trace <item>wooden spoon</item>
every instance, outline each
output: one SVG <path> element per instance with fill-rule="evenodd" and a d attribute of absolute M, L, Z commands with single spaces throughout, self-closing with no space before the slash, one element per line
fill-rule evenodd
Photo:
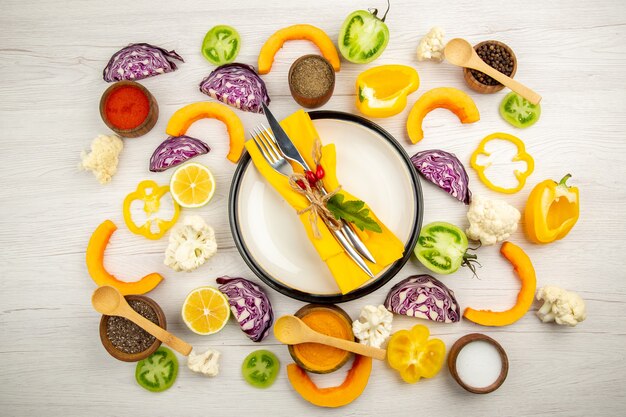
<path fill-rule="evenodd" d="M 385 360 L 386 356 L 386 350 L 377 348 L 330 336 L 314 331 L 309 327 L 299 318 L 291 315 L 287 315 L 279 318 L 274 325 L 274 334 L 280 342 L 291 345 L 305 343 L 317 343 L 326 345 L 376 359 L 381 360 Z"/>
<path fill-rule="evenodd" d="M 164 343 L 184 356 L 188 356 L 192 350 L 192 346 L 145 318 L 130 307 L 126 300 L 116 288 L 109 286 L 102 286 L 95 290 L 92 296 L 92 304 L 95 310 L 102 314 L 123 317 L 131 321 Z"/>
<path fill-rule="evenodd" d="M 498 71 L 485 63 L 478 55 L 470 43 L 462 38 L 456 38 L 449 41 L 445 47 L 444 52 L 446 60 L 455 65 L 474 69 L 483 72 L 509 88 L 519 94 L 533 104 L 539 104 L 542 98 L 539 94 L 522 84 Z"/>

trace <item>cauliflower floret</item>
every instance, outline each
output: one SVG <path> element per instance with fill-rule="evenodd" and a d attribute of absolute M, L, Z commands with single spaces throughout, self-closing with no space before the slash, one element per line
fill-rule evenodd
<path fill-rule="evenodd" d="M 444 41 L 443 43 L 444 31 L 438 27 L 433 27 L 421 40 L 417 49 L 417 55 L 418 61 L 430 60 L 440 62 L 444 60 Z"/>
<path fill-rule="evenodd" d="M 207 351 L 201 354 L 196 354 L 192 351 L 188 357 L 187 365 L 190 370 L 194 372 L 200 373 L 205 376 L 217 376 L 219 373 L 219 364 L 220 352 L 213 349 L 208 349 Z"/>
<path fill-rule="evenodd" d="M 353 332 L 362 345 L 363 344 L 379 348 L 391 334 L 392 326 L 393 314 L 382 305 L 376 306 L 370 305 L 366 305 L 361 311 L 359 319 L 353 322 Z"/>
<path fill-rule="evenodd" d="M 480 241 L 482 245 L 492 245 L 503 241 L 516 231 L 521 215 L 519 211 L 514 207 L 503 201 L 488 198 L 474 195 L 468 210 L 467 217 L 470 223 L 470 227 L 466 231 L 468 238 L 476 241 Z"/>
<path fill-rule="evenodd" d="M 537 315 L 544 323 L 549 322 L 556 321 L 557 324 L 562 325 L 575 326 L 586 319 L 586 309 L 584 301 L 578 294 L 553 286 L 544 286 L 538 290 L 536 296 L 537 300 L 544 301 L 542 307 L 537 311 Z"/>
<path fill-rule="evenodd" d="M 164 264 L 177 271 L 185 271 L 189 272 L 194 270 L 203 264 L 217 252 L 217 244 L 215 238 L 214 230 L 198 215 L 188 215 L 183 219 L 183 224 L 175 228 L 170 235 L 168 247 L 166 248 Z"/>
<path fill-rule="evenodd" d="M 82 161 L 79 165 L 79 169 L 92 171 L 97 179 L 101 184 L 105 184 L 109 182 L 117 171 L 117 167 L 120 153 L 123 148 L 123 142 L 121 138 L 116 135 L 107 136 L 105 135 L 99 135 L 91 142 L 91 152 L 87 154 L 84 150 L 81 154 Z"/>

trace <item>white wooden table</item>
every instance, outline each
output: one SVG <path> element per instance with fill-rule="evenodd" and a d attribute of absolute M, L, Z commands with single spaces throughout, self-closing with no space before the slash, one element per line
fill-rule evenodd
<path fill-rule="evenodd" d="M 220 250 L 209 264 L 190 274 L 174 273 L 162 264 L 166 238 L 152 243 L 125 230 L 120 203 L 140 180 L 150 178 L 165 184 L 171 173 L 149 174 L 148 157 L 163 138 L 167 118 L 183 104 L 208 99 L 197 90 L 198 82 L 212 70 L 198 51 L 205 32 L 216 24 L 230 24 L 239 30 L 243 44 L 237 61 L 255 64 L 262 42 L 276 29 L 299 22 L 320 26 L 335 40 L 342 21 L 351 11 L 370 6 L 384 7 L 384 1 L 190 1 L 37 2 L 30 0 L 3 0 L 0 7 L 0 148 L 2 167 L 0 178 L 0 360 L 0 415 L 14 416 L 322 415 L 530 415 L 577 416 L 622 415 L 625 406 L 626 276 L 623 248 L 625 244 L 626 109 L 626 3 L 620 1 L 582 2 L 550 1 L 510 2 L 508 11 L 485 1 L 441 2 L 394 1 L 388 19 L 392 41 L 376 63 L 361 67 L 343 61 L 334 96 L 323 108 L 355 112 L 353 83 L 358 73 L 373 65 L 400 63 L 414 66 L 420 73 L 421 85 L 408 104 L 433 86 L 453 86 L 469 92 L 457 67 L 415 61 L 416 44 L 432 25 L 443 26 L 449 38 L 461 36 L 473 42 L 496 38 L 512 46 L 520 62 L 516 78 L 543 94 L 541 121 L 526 131 L 513 130 L 496 112 L 504 92 L 484 96 L 472 93 L 482 115 L 479 124 L 462 125 L 446 110 L 436 110 L 425 121 L 426 137 L 419 146 L 409 145 L 405 132 L 406 109 L 401 115 L 378 121 L 402 142 L 410 155 L 421 149 L 442 148 L 457 154 L 465 163 L 481 138 L 495 131 L 518 133 L 535 157 L 536 169 L 525 189 L 511 196 L 497 195 L 486 188 L 468 166 L 472 192 L 503 198 L 521 210 L 532 187 L 539 181 L 571 172 L 582 193 L 581 220 L 565 240 L 541 247 L 529 243 L 519 230 L 511 239 L 525 249 L 535 264 L 539 285 L 554 284 L 579 292 L 587 302 L 589 319 L 575 329 L 543 324 L 534 315 L 537 305 L 520 321 L 505 328 L 484 328 L 466 321 L 453 325 L 429 325 L 432 332 L 449 346 L 467 332 L 483 332 L 499 340 L 509 354 L 509 378 L 498 391 L 483 397 L 464 392 L 444 369 L 436 378 L 406 385 L 383 363 L 376 363 L 366 390 L 358 400 L 343 409 L 320 410 L 301 399 L 291 388 L 283 365 L 291 362 L 287 349 L 270 336 L 260 344 L 252 344 L 232 321 L 217 335 L 202 337 L 191 333 L 182 322 L 179 311 L 186 294 L 199 285 L 213 285 L 217 276 L 242 276 L 259 282 L 242 260 L 232 241 L 227 215 L 228 190 L 235 166 L 224 158 L 227 148 L 225 129 L 218 121 L 201 121 L 192 127 L 192 136 L 206 138 L 213 150 L 199 159 L 216 173 L 218 191 L 209 206 L 195 211 L 215 227 Z M 155 270 L 168 278 L 150 294 L 165 310 L 170 329 L 200 349 L 211 346 L 223 351 L 220 376 L 209 380 L 187 371 L 182 360 L 178 379 L 170 391 L 153 395 L 134 382 L 134 365 L 116 361 L 105 352 L 98 338 L 99 315 L 91 309 L 90 296 L 95 287 L 85 268 L 85 248 L 91 232 L 106 218 L 120 225 L 107 251 L 106 266 L 117 276 L 129 280 Z M 97 134 L 108 132 L 98 113 L 99 97 L 107 86 L 100 74 L 112 53 L 131 42 L 147 42 L 177 51 L 186 59 L 177 72 L 142 81 L 159 101 L 161 116 L 154 130 L 142 138 L 125 141 L 118 172 L 111 183 L 101 187 L 90 173 L 78 172 L 79 155 Z M 444 278 L 463 305 L 504 310 L 515 300 L 519 282 L 495 246 L 478 250 L 483 266 L 478 281 L 466 270 Z M 282 117 L 298 109 L 288 92 L 286 76 L 291 61 L 316 49 L 306 42 L 290 42 L 278 54 L 272 72 L 265 77 L 275 113 Z M 248 353 L 263 346 L 278 354 L 283 367 L 276 383 L 268 390 L 253 389 L 240 376 L 241 361 Z M 445 220 L 466 227 L 465 208 L 431 185 L 423 183 L 426 206 L 423 221 Z M 379 304 L 395 281 L 426 270 L 412 259 L 394 280 L 368 297 L 341 305 L 355 318 L 363 304 Z M 270 295 L 277 316 L 294 312 L 303 304 L 272 291 Z M 324 387 L 341 382 L 344 371 L 315 380 Z M 247 129 L 263 119 L 260 115 L 238 112 Z M 417 320 L 396 318 L 395 329 L 410 328 Z"/>

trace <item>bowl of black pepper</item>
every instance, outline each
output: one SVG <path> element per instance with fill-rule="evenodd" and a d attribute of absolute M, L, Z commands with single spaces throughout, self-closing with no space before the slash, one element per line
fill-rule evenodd
<path fill-rule="evenodd" d="M 331 97 L 334 90 L 335 82 L 335 72 L 330 62 L 320 55 L 310 54 L 299 58 L 291 65 L 288 75 L 288 82 L 291 94 L 295 101 L 302 106 L 308 108 L 316 108 L 325 104 Z"/>
<path fill-rule="evenodd" d="M 135 362 L 146 358 L 156 351 L 162 343 L 160 341 L 129 320 L 123 317 L 103 315 L 100 322 L 100 337 L 103 345 L 107 352 L 117 359 L 126 362 Z M 166 318 L 160 306 L 153 300 L 145 296 L 139 295 L 127 295 L 125 298 L 130 306 L 138 313 L 150 321 L 166 330 Z"/>
<path fill-rule="evenodd" d="M 488 65 L 500 72 L 512 78 L 514 77 L 517 67 L 517 59 L 512 49 L 505 44 L 501 42 L 493 40 L 488 40 L 475 45 L 474 48 L 480 58 Z M 468 86 L 475 91 L 481 93 L 493 93 L 501 90 L 505 87 L 493 78 L 477 70 L 464 68 L 464 78 Z"/>

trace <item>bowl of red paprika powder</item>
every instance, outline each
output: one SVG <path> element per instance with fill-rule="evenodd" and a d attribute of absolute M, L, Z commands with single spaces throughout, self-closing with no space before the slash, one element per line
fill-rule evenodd
<path fill-rule="evenodd" d="M 156 123 L 158 118 L 158 106 L 156 101 L 150 92 L 141 84 L 131 81 L 121 81 L 115 83 L 105 90 L 100 101 L 100 113 L 103 120 L 108 127 L 120 136 L 130 138 L 142 136 L 150 131 Z"/>

